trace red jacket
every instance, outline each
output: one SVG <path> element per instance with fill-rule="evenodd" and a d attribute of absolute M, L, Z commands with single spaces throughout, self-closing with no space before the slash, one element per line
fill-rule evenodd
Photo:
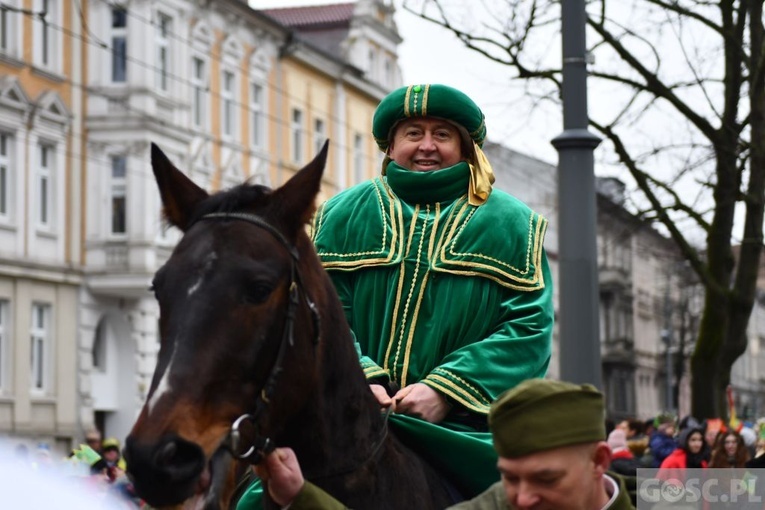
<path fill-rule="evenodd" d="M 660 469 L 685 469 L 687 466 L 687 458 L 685 450 L 681 448 L 677 448 L 667 457 L 663 461 L 660 466 Z M 706 468 L 708 464 L 704 459 L 701 463 L 702 468 Z"/>

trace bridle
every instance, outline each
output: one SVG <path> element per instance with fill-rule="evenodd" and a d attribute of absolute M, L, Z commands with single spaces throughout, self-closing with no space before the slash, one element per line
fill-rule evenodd
<path fill-rule="evenodd" d="M 311 313 L 314 331 L 313 346 L 317 347 L 320 340 L 320 330 L 321 320 L 318 308 L 302 286 L 298 265 L 300 258 L 297 248 L 277 229 L 262 217 L 251 213 L 237 212 L 220 212 L 203 215 L 199 220 L 239 220 L 251 223 L 267 231 L 277 239 L 291 255 L 289 298 L 286 309 L 284 330 L 274 364 L 262 389 L 257 398 L 252 412 L 243 414 L 232 423 L 228 436 L 223 442 L 233 457 L 251 464 L 258 464 L 277 447 L 271 438 L 262 436 L 257 430 L 258 419 L 263 415 L 269 405 L 279 377 L 283 369 L 282 365 L 287 348 L 294 346 L 294 324 L 297 307 L 302 293 Z M 326 478 L 344 475 L 371 461 L 379 453 L 388 433 L 388 420 L 392 406 L 384 414 L 383 427 L 377 440 L 373 443 L 369 454 L 365 456 L 361 463 L 334 472 L 311 475 L 305 474 L 314 478 Z M 256 431 L 255 437 L 242 454 L 243 440 L 241 430 L 242 425 L 247 422 L 251 422 Z"/>
<path fill-rule="evenodd" d="M 311 313 L 314 330 L 313 345 L 317 346 L 320 339 L 320 315 L 317 307 L 307 294 L 302 286 L 298 265 L 300 257 L 297 248 L 277 229 L 262 217 L 251 213 L 237 212 L 219 212 L 204 215 L 199 220 L 239 220 L 251 223 L 267 231 L 282 244 L 291 256 L 289 294 L 285 317 L 283 332 L 275 362 L 262 389 L 257 398 L 252 412 L 243 414 L 232 423 L 228 436 L 224 443 L 232 455 L 251 464 L 259 464 L 263 458 L 274 450 L 276 444 L 268 437 L 264 437 L 258 433 L 243 453 L 241 428 L 244 423 L 251 422 L 256 431 L 259 419 L 269 405 L 279 377 L 283 370 L 283 361 L 288 348 L 294 346 L 294 323 L 301 293 Z"/>

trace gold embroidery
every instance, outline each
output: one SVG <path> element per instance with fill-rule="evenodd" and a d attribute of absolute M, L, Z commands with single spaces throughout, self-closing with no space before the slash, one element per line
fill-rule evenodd
<path fill-rule="evenodd" d="M 394 213 L 397 205 L 394 201 L 389 200 L 389 213 L 386 217 L 385 210 L 385 203 L 380 190 L 380 186 L 385 187 L 381 182 L 379 178 L 375 178 L 372 182 L 379 203 L 382 223 L 382 239 L 380 251 L 355 252 L 351 253 L 319 252 L 320 257 L 336 257 L 343 258 L 384 254 L 387 238 L 388 224 L 392 232 L 390 248 L 387 254 L 380 258 L 350 261 L 321 261 L 324 268 L 335 268 L 352 267 L 366 265 L 376 263 L 385 263 L 393 260 L 394 255 L 398 238 L 398 230 L 396 224 L 396 218 L 401 216 Z M 317 235 L 322 225 L 325 206 L 322 206 L 319 226 L 316 230 Z"/>
<path fill-rule="evenodd" d="M 401 381 L 402 387 L 406 385 L 406 378 L 408 371 L 411 348 L 413 343 L 414 334 L 416 330 L 418 316 L 424 293 L 427 286 L 428 276 L 429 272 L 430 260 L 426 258 L 426 269 L 420 287 L 409 329 L 409 334 L 407 339 Z M 422 253 L 422 249 L 427 232 L 427 227 L 430 214 L 430 206 L 426 205 L 426 216 L 423 224 L 421 236 L 418 247 L 417 264 L 414 275 L 413 287 L 415 286 L 420 264 Z"/>
<path fill-rule="evenodd" d="M 446 380 L 454 379 L 470 390 L 477 395 L 482 395 L 482 392 L 474 387 L 462 378 L 458 376 L 452 372 L 448 370 L 443 368 L 438 367 L 433 370 L 435 377 L 439 373 L 444 374 L 440 377 L 446 377 Z M 484 399 L 483 402 L 488 404 L 491 402 L 487 399 Z"/>
<path fill-rule="evenodd" d="M 407 89 L 405 96 L 404 103 L 404 114 L 407 118 L 411 116 L 409 106 L 410 96 L 413 86 L 409 86 Z"/>
<path fill-rule="evenodd" d="M 401 299 L 403 292 L 403 287 L 405 280 L 404 262 L 402 260 L 399 270 L 399 279 L 396 291 L 396 298 L 393 311 L 391 318 L 391 326 L 388 343 L 386 350 L 384 361 L 384 366 L 386 370 L 390 371 L 389 364 L 390 355 L 392 347 L 395 342 L 395 333 L 397 324 L 396 319 L 398 316 Z"/>
<path fill-rule="evenodd" d="M 461 388 L 445 377 L 432 374 L 429 374 L 424 381 L 435 387 L 443 393 L 451 397 L 465 407 L 482 414 L 487 414 L 491 404 L 481 402 Z"/>
<path fill-rule="evenodd" d="M 404 342 L 404 337 L 407 327 L 407 320 L 414 290 L 416 286 L 420 263 L 420 253 L 425 229 L 428 221 L 424 221 L 417 254 L 416 261 L 412 278 L 405 304 L 403 314 L 400 323 L 399 333 L 397 346 L 392 368 L 393 373 L 397 380 L 401 380 L 397 377 L 398 371 L 398 360 L 401 347 Z M 412 217 L 407 246 L 406 255 L 411 251 L 411 244 L 416 228 L 420 206 L 416 204 Z M 405 270 L 405 260 L 402 260 L 401 267 L 403 273 Z"/>
<path fill-rule="evenodd" d="M 528 244 L 526 248 L 526 269 L 522 270 L 489 256 L 478 253 L 458 253 L 454 251 L 454 246 L 476 209 L 474 208 L 465 220 L 455 220 L 446 239 L 440 250 L 439 262 L 453 266 L 461 266 L 487 270 L 505 278 L 498 278 L 472 270 L 459 270 L 446 267 L 436 267 L 436 271 L 455 274 L 483 276 L 491 279 L 506 287 L 521 290 L 528 291 L 530 286 L 537 288 L 543 288 L 543 281 L 541 264 L 542 256 L 540 229 L 543 235 L 547 222 L 542 216 L 532 212 L 529 219 L 529 225 Z M 481 258 L 493 262 L 498 265 L 496 266 L 478 263 L 474 261 L 467 262 L 447 258 L 446 246 L 449 246 L 449 255 Z M 518 275 L 509 274 L 497 266 L 504 266 L 522 275 L 530 273 L 531 267 L 531 257 L 537 262 L 533 276 L 529 278 L 523 278 Z M 466 207 L 456 216 L 461 217 Z M 536 229 L 533 223 L 537 220 Z"/>
<path fill-rule="evenodd" d="M 423 117 L 427 116 L 427 108 L 429 92 L 430 85 L 428 84 L 429 85 L 425 85 L 425 89 L 423 95 L 422 105 L 421 112 L 422 110 L 421 116 Z"/>

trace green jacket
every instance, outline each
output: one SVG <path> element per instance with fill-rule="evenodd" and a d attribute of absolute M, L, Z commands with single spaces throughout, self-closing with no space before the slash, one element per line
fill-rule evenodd
<path fill-rule="evenodd" d="M 290 510 L 348 510 L 346 507 L 318 487 L 307 482 L 290 506 Z M 450 507 L 446 510 L 514 510 L 508 502 L 502 483 L 497 482 L 475 498 Z M 620 488 L 618 496 L 607 510 L 635 510 L 630 498 L 629 492 L 621 478 L 613 474 L 608 474 L 618 483 Z"/>

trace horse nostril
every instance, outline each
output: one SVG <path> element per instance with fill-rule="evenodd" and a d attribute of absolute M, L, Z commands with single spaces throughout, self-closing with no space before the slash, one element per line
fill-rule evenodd
<path fill-rule="evenodd" d="M 168 435 L 156 442 L 139 443 L 132 437 L 128 437 L 126 449 L 126 460 L 129 460 L 128 469 L 137 494 L 154 507 L 172 506 L 192 496 L 197 485 L 200 476 L 204 470 L 207 460 L 200 446 L 175 435 Z"/>
<path fill-rule="evenodd" d="M 155 466 L 166 466 L 174 464 L 174 458 L 178 449 L 175 442 L 173 441 L 167 443 L 163 446 L 157 450 L 154 460 Z"/>

